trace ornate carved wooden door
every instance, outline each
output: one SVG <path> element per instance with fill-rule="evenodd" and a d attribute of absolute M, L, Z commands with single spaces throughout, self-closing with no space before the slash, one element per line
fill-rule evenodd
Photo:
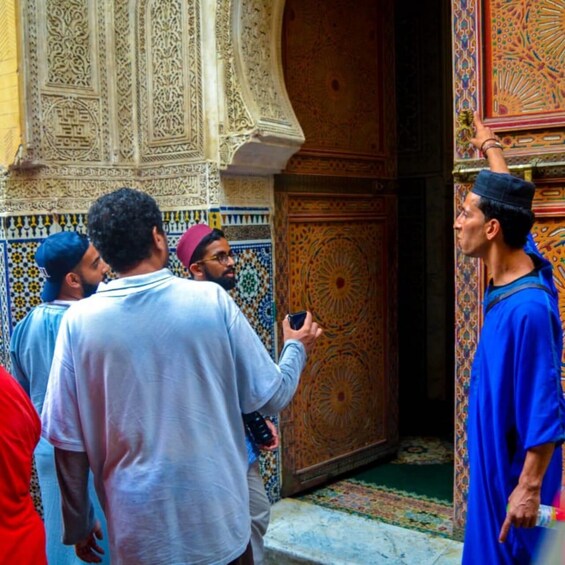
<path fill-rule="evenodd" d="M 501 139 L 511 171 L 534 181 L 536 188 L 534 203 L 536 222 L 533 231 L 539 248 L 554 265 L 554 275 L 561 298 L 562 320 L 565 320 L 565 179 L 565 76 L 563 72 L 565 57 L 565 3 L 548 0 L 510 0 L 503 2 L 486 1 L 470 3 L 454 0 L 452 4 L 454 28 L 454 90 L 456 115 L 455 148 L 455 205 L 459 206 L 477 172 L 487 164 L 469 144 L 471 110 L 478 110 Z M 456 436 L 454 525 L 456 530 L 464 528 L 466 508 L 465 500 L 468 483 L 466 429 L 468 384 L 471 364 L 476 347 L 482 319 L 480 304 L 485 282 L 485 274 L 480 265 L 456 252 Z"/>
<path fill-rule="evenodd" d="M 288 495 L 324 481 L 329 477 L 370 462 L 394 448 L 397 442 L 397 412 L 395 290 L 395 201 L 392 197 L 369 195 L 279 193 L 277 197 L 277 262 L 281 267 L 277 271 L 279 319 L 288 311 L 311 310 L 325 332 L 313 351 L 292 404 L 281 416 L 283 454 L 283 494 Z"/>
<path fill-rule="evenodd" d="M 286 0 L 282 46 L 286 87 L 306 140 L 299 153 L 291 158 L 282 176 L 276 178 L 275 231 L 277 320 L 291 310 L 310 309 L 326 331 L 308 362 L 294 400 L 281 416 L 282 446 L 282 495 L 292 494 L 375 459 L 396 448 L 398 438 L 396 335 L 396 237 L 395 154 L 393 2 L 389 1 L 359 0 L 353 4 L 344 0 Z"/>

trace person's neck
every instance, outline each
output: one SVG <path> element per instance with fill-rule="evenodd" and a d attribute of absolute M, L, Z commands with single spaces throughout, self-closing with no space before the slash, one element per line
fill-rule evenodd
<path fill-rule="evenodd" d="M 534 263 L 528 254 L 522 249 L 513 249 L 506 247 L 502 248 L 498 247 L 492 247 L 488 257 L 484 259 L 485 264 L 495 286 L 501 286 L 509 284 L 531 272 L 534 268 Z"/>
<path fill-rule="evenodd" d="M 61 301 L 77 301 L 82 299 L 83 297 L 82 292 L 66 291 L 61 291 L 57 297 L 56 300 Z"/>
<path fill-rule="evenodd" d="M 166 266 L 154 256 L 151 257 L 143 260 L 131 268 L 117 273 L 117 278 L 125 278 L 133 276 L 149 274 L 161 270 Z"/>

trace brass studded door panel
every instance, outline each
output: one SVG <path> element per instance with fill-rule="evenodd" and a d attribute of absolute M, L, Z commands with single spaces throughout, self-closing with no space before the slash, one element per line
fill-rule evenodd
<path fill-rule="evenodd" d="M 328 478 L 376 459 L 396 447 L 398 422 L 395 341 L 395 263 L 394 199 L 384 196 L 333 194 L 329 195 L 278 193 L 276 206 L 278 317 L 280 321 L 287 311 L 309 309 L 324 331 L 309 359 L 293 402 L 281 415 L 282 445 L 282 494 L 289 495 L 322 482 Z"/>

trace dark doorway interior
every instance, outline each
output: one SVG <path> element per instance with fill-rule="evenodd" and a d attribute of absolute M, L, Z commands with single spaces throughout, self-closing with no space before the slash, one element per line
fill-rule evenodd
<path fill-rule="evenodd" d="M 454 363 L 453 254 L 452 109 L 451 52 L 449 6 L 440 0 L 425 0 L 408 8 L 396 3 L 396 75 L 398 142 L 399 277 L 399 375 L 400 435 L 433 435 L 452 438 L 454 426 Z"/>

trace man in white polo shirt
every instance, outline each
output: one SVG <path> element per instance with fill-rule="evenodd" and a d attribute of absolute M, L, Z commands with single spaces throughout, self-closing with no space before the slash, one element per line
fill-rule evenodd
<path fill-rule="evenodd" d="M 118 277 L 92 296 L 71 306 L 61 326 L 43 412 L 43 434 L 55 447 L 65 510 L 65 527 L 77 542 L 89 539 L 91 522 L 86 514 L 86 469 L 90 466 L 108 522 L 111 563 L 145 565 L 251 563 L 249 506 L 246 476 L 247 458 L 241 414 L 261 409 L 272 413 L 288 403 L 298 383 L 294 372 L 282 372 L 263 348 L 249 346 L 260 340 L 228 294 L 216 284 L 178 279 L 166 268 L 169 252 L 160 211 L 151 196 L 133 189 L 123 188 L 99 198 L 88 211 L 89 238 Z M 309 317 L 301 329 L 293 332 L 284 321 L 284 327 L 298 353 L 297 360 L 303 367 L 307 353 L 322 331 Z"/>

